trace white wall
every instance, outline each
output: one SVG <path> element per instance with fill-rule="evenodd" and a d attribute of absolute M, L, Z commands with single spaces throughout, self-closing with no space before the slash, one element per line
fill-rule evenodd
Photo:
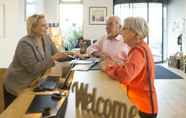
<path fill-rule="evenodd" d="M 185 18 L 186 20 L 186 0 L 171 0 L 171 1 L 168 5 L 167 13 L 169 14 L 167 14 L 168 20 L 168 37 L 167 35 L 168 39 L 168 56 L 171 55 L 172 55 L 176 52 L 179 51 L 179 48 L 177 44 L 177 38 L 180 33 L 182 33 L 186 34 L 185 32 L 186 32 L 186 22 L 184 25 L 183 22 L 183 18 Z M 183 50 L 186 54 L 186 36 L 184 36 L 183 39 Z M 185 31 L 183 31 L 184 29 Z"/>
<path fill-rule="evenodd" d="M 12 60 L 13 54 L 14 56 L 14 51 L 16 47 L 17 43 L 20 38 L 24 33 L 24 0 L 0 0 L 0 4 L 5 4 L 5 37 L 4 39 L 0 39 L 0 56 L 1 54 L 0 63 L 0 68 L 7 68 L 9 64 Z"/>
<path fill-rule="evenodd" d="M 4 39 L 0 39 L 0 56 L 1 54 L 0 63 L 0 68 L 7 68 L 8 66 L 11 62 L 13 58 L 14 54 L 17 44 L 21 37 L 23 37 L 26 33 L 26 28 L 25 23 L 26 25 L 25 18 L 25 0 L 0 0 L 0 4 L 5 4 L 5 37 Z M 37 13 L 44 13 L 44 7 L 43 0 L 38 0 L 40 1 L 37 1 L 36 9 L 34 11 Z"/>
<path fill-rule="evenodd" d="M 83 4 L 84 6 L 84 15 L 83 28 L 84 36 L 86 39 L 90 39 L 93 40 L 98 39 L 100 37 L 104 34 L 105 34 L 105 25 L 89 25 L 89 7 L 107 7 L 107 12 L 108 16 L 112 15 L 113 11 L 113 0 L 84 0 Z"/>

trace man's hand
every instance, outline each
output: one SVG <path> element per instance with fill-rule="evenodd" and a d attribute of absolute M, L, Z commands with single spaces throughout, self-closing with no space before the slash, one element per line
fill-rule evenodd
<path fill-rule="evenodd" d="M 93 52 L 91 55 L 91 56 L 96 57 L 101 57 L 101 53 L 99 52 Z"/>

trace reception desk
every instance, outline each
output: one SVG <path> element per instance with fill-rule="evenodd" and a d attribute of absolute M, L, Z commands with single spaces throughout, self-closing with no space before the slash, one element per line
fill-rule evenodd
<path fill-rule="evenodd" d="M 97 99 L 102 98 L 102 103 L 101 103 L 100 107 L 104 107 L 101 105 L 105 104 L 103 102 L 109 100 L 112 105 L 111 104 L 111 108 L 114 102 L 118 102 L 122 103 L 126 105 L 126 109 L 125 109 L 127 114 L 126 117 L 121 117 L 124 118 L 130 118 L 129 115 L 129 113 L 133 105 L 130 101 L 127 96 L 126 88 L 123 86 L 118 82 L 110 78 L 104 73 L 100 71 L 77 71 L 74 73 L 74 77 L 70 92 L 69 93 L 67 108 L 65 116 L 65 118 L 100 118 L 99 115 L 96 114 L 91 112 L 86 112 L 86 109 L 85 112 L 80 108 L 76 108 L 76 101 L 77 103 L 76 97 L 78 97 L 74 94 L 78 94 L 74 91 L 73 93 L 72 90 L 73 83 L 78 83 L 79 87 L 80 87 L 81 84 L 88 85 L 88 92 L 91 93 L 92 93 L 94 88 L 96 88 L 96 96 L 95 94 L 96 100 L 94 101 L 98 102 L 99 100 Z M 135 118 L 139 118 L 139 116 L 137 114 Z M 102 111 L 103 110 L 99 111 L 102 112 Z"/>
<path fill-rule="evenodd" d="M 93 112 L 87 112 L 81 109 L 76 107 L 77 97 L 76 92 L 78 91 L 75 91 L 74 84 L 80 86 L 80 84 L 84 85 L 88 85 L 88 92 L 91 93 L 93 92 L 93 89 L 96 90 L 96 94 L 94 94 L 95 100 L 100 101 L 97 99 L 101 98 L 103 102 L 104 101 L 108 100 L 112 103 L 115 101 L 122 103 L 126 105 L 125 113 L 129 114 L 131 107 L 133 106 L 129 100 L 128 101 L 126 90 L 120 83 L 111 79 L 104 73 L 98 70 L 94 70 L 92 71 L 75 71 L 73 77 L 73 79 L 70 90 L 66 91 L 67 94 L 68 92 L 68 101 L 66 109 L 65 118 L 96 118 L 100 117 L 97 115 Z M 26 114 L 26 112 L 33 99 L 36 94 L 31 89 L 27 89 L 18 97 L 16 99 L 0 116 L 0 118 L 39 118 L 41 117 L 41 113 L 33 114 Z M 50 94 L 50 92 L 46 92 L 44 93 L 36 93 L 39 94 Z M 59 102 L 62 104 L 64 100 L 63 99 Z M 125 118 L 130 118 L 128 115 Z M 138 116 L 134 117 L 138 118 Z M 102 107 L 102 105 L 99 106 Z"/>

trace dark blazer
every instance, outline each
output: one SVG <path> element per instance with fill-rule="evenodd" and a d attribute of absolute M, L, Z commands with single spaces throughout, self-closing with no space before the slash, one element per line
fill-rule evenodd
<path fill-rule="evenodd" d="M 49 36 L 44 36 L 43 39 L 44 51 L 44 55 L 41 53 L 37 45 L 36 40 L 34 36 L 25 36 L 19 41 L 15 52 L 13 60 L 8 69 L 7 75 L 6 76 L 4 86 L 5 84 L 5 89 L 10 93 L 17 96 L 22 90 L 30 86 L 33 81 L 34 80 L 41 77 L 47 69 L 54 65 L 54 63 L 51 57 L 53 55 L 57 52 L 57 50 L 55 46 L 52 42 Z"/>

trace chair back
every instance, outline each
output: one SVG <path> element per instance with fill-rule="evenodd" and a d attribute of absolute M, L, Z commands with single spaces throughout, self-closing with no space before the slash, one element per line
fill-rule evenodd
<path fill-rule="evenodd" d="M 4 99 L 3 86 L 5 74 L 7 70 L 8 69 L 2 68 L 0 68 L 0 113 L 3 112 L 4 108 Z"/>

